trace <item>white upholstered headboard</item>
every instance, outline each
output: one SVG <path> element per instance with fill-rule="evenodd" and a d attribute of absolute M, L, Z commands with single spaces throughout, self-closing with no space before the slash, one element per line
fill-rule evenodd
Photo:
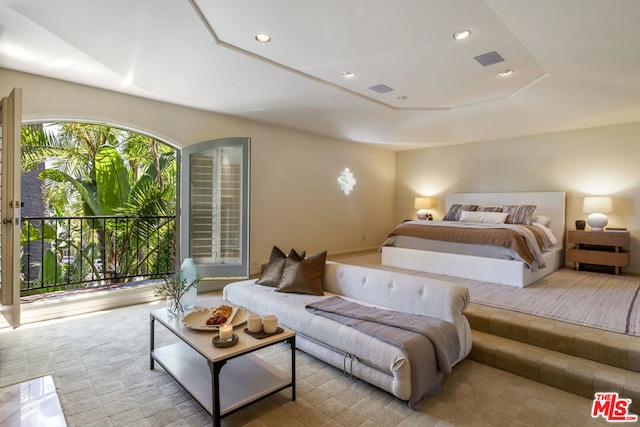
<path fill-rule="evenodd" d="M 565 223 L 565 204 L 566 196 L 565 192 L 507 192 L 505 193 L 452 193 L 447 195 L 446 200 L 446 210 L 448 211 L 451 205 L 458 203 L 465 204 L 475 204 L 485 206 L 498 206 L 510 204 L 531 204 L 537 206 L 534 215 L 543 215 L 548 217 L 552 220 L 549 226 L 558 240 L 559 247 L 564 247 L 564 237 L 566 228 Z"/>

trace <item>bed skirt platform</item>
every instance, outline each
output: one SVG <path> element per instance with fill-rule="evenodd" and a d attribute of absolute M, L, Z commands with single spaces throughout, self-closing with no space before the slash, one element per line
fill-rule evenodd
<path fill-rule="evenodd" d="M 525 287 L 542 278 L 564 265 L 563 250 L 554 250 L 544 253 L 545 267 L 533 272 L 521 261 L 498 259 L 451 253 L 438 252 L 385 246 L 382 250 L 382 261 L 383 265 L 457 277 L 518 287 Z"/>

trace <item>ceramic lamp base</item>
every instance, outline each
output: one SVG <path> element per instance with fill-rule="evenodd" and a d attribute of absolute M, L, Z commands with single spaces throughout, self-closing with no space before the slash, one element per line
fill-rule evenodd
<path fill-rule="evenodd" d="M 417 218 L 423 220 L 432 219 L 432 217 L 428 209 L 421 209 L 417 211 Z"/>
<path fill-rule="evenodd" d="M 603 231 L 604 227 L 608 224 L 608 219 L 606 215 L 601 213 L 593 213 L 588 216 L 587 220 L 587 224 L 591 227 L 591 231 Z"/>

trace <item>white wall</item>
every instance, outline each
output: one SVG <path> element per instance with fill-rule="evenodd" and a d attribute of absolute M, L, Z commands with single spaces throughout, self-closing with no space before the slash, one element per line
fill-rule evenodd
<path fill-rule="evenodd" d="M 639 170 L 640 150 L 640 123 L 622 125 L 452 146 L 409 151 L 397 153 L 396 222 L 414 217 L 413 198 L 419 195 L 436 197 L 438 205 L 435 209 L 435 219 L 441 218 L 445 213 L 445 194 L 452 192 L 563 191 L 567 193 L 567 227 L 572 230 L 576 219 L 586 219 L 587 214 L 582 213 L 583 197 L 587 195 L 608 195 L 613 197 L 613 213 L 608 214 L 610 226 L 627 227 L 631 233 L 631 266 L 626 270 L 640 273 L 640 174 Z"/>
<path fill-rule="evenodd" d="M 291 246 L 310 254 L 325 250 L 336 253 L 375 247 L 381 244 L 394 222 L 395 178 L 395 153 L 374 147 L 294 131 L 166 103 L 153 101 L 0 68 L 0 93 L 7 95 L 13 87 L 21 87 L 23 91 L 23 121 L 66 120 L 92 121 L 120 126 L 147 133 L 180 148 L 199 142 L 222 137 L 247 136 L 251 138 L 251 208 L 250 255 L 252 272 L 258 272 L 260 264 L 267 261 L 272 246 L 276 244 L 287 252 Z M 337 179 L 344 167 L 350 167 L 357 181 L 354 191 L 347 197 L 340 189 Z"/>

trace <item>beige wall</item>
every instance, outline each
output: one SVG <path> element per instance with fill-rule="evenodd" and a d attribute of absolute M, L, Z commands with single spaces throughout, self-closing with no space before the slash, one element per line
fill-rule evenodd
<path fill-rule="evenodd" d="M 445 206 L 444 196 L 451 192 L 563 191 L 567 193 L 567 228 L 574 228 L 574 220 L 586 218 L 587 214 L 582 213 L 582 203 L 584 195 L 609 195 L 613 197 L 613 213 L 609 214 L 609 226 L 627 227 L 632 235 L 630 272 L 640 272 L 640 123 L 631 124 L 510 139 L 402 152 L 397 154 L 396 223 L 406 218 L 414 218 L 413 198 L 420 195 L 436 197 L 438 205 L 435 209 L 435 218 L 443 218 Z"/>
<path fill-rule="evenodd" d="M 311 253 L 326 249 L 334 253 L 378 246 L 394 224 L 406 218 L 414 218 L 413 198 L 419 195 L 435 196 L 438 200 L 436 219 L 444 215 L 444 195 L 449 192 L 526 191 L 565 191 L 567 195 L 567 225 L 587 216 L 580 211 L 584 195 L 607 194 L 614 197 L 614 212 L 609 215 L 610 225 L 627 227 L 632 232 L 632 271 L 640 272 L 640 174 L 637 170 L 640 157 L 640 123 L 395 153 L 369 146 L 294 131 L 165 103 L 157 102 L 12 71 L 0 69 L 0 93 L 7 94 L 14 86 L 23 87 L 23 118 L 29 121 L 60 119 L 69 120 L 90 120 L 118 125 L 144 132 L 180 147 L 219 137 L 248 136 L 252 138 L 251 217 L 251 253 L 252 271 L 257 271 L 258 264 L 265 261 L 274 243 L 286 250 L 292 246 Z M 351 168 L 357 180 L 355 190 L 347 197 L 340 191 L 335 179 L 345 167 Z"/>
<path fill-rule="evenodd" d="M 178 147 L 221 137 L 246 136 L 251 137 L 251 248 L 250 255 L 252 272 L 259 272 L 259 264 L 267 261 L 272 245 L 276 244 L 286 251 L 291 247 L 314 253 L 323 250 L 335 253 L 379 246 L 394 223 L 395 177 L 395 153 L 387 150 L 265 125 L 226 116 L 154 101 L 12 71 L 0 68 L 0 93 L 8 94 L 13 87 L 21 87 L 23 91 L 23 120 L 30 122 L 48 120 L 79 120 L 106 123 L 141 131 Z M 350 167 L 357 181 L 354 191 L 348 197 L 339 188 L 337 178 L 345 167 Z"/>

